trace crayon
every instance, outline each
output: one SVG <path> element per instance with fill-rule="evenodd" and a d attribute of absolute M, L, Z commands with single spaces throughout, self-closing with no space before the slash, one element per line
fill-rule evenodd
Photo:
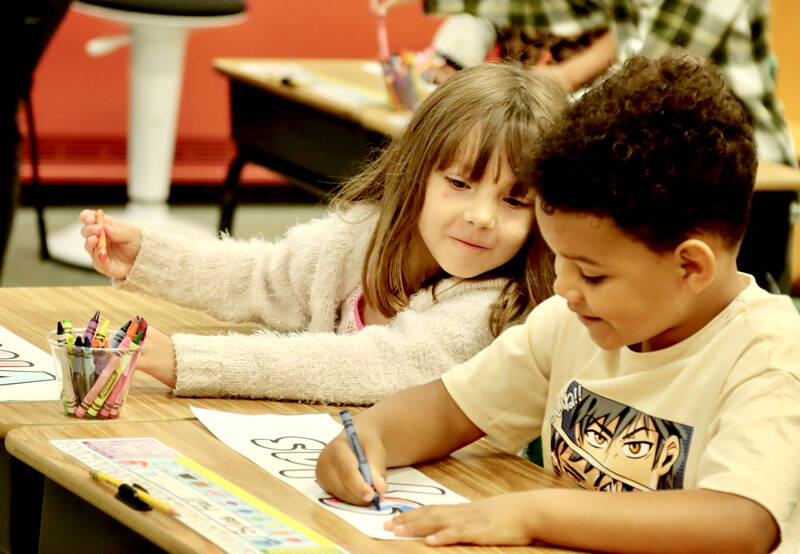
<path fill-rule="evenodd" d="M 111 338 L 110 345 L 111 348 L 115 348 L 122 342 L 126 335 L 126 333 L 132 323 L 132 320 L 130 320 L 122 326 L 115 334 L 114 337 Z"/>
<path fill-rule="evenodd" d="M 102 209 L 98 209 L 96 212 L 96 223 L 100 226 L 101 230 L 98 240 L 97 248 L 98 250 L 98 257 L 101 261 L 105 262 L 107 255 L 107 239 L 104 227 L 104 213 Z"/>
<path fill-rule="evenodd" d="M 66 347 L 67 343 L 66 338 L 67 335 L 62 322 L 60 320 L 57 324 L 57 333 L 56 337 L 59 348 L 57 350 L 57 355 L 60 360 L 59 365 L 61 367 L 62 379 L 62 384 L 61 399 L 65 414 L 71 414 L 75 412 L 78 407 L 78 400 L 72 383 L 71 366 L 70 358 L 67 352 Z"/>
<path fill-rule="evenodd" d="M 93 367 L 96 374 L 91 378 L 93 383 L 97 376 L 101 373 L 107 359 L 107 355 L 104 346 L 97 339 L 95 334 L 95 337 L 92 341 L 91 345 L 90 356 L 93 357 Z"/>
<path fill-rule="evenodd" d="M 120 487 L 128 487 L 132 489 L 135 496 L 142 501 L 153 508 L 170 515 L 178 515 L 178 512 L 163 501 L 154 497 L 141 489 L 137 489 L 126 484 L 111 476 L 96 470 L 90 470 L 90 474 L 92 478 L 116 488 L 119 492 Z"/>
<path fill-rule="evenodd" d="M 348 410 L 342 410 L 340 415 L 348 441 L 357 459 L 359 467 L 359 471 L 368 485 L 373 486 L 371 474 L 363 449 L 357 434 L 351 417 Z M 373 498 L 372 502 L 376 510 L 380 510 L 380 499 L 377 491 Z"/>
<path fill-rule="evenodd" d="M 109 320 L 105 319 L 96 332 L 92 340 L 97 340 L 101 347 L 106 338 L 109 326 Z"/>
<path fill-rule="evenodd" d="M 107 404 L 111 403 L 114 404 L 111 407 L 109 417 L 114 418 L 118 417 L 121 406 L 129 391 L 133 378 L 133 374 L 135 366 L 142 348 L 143 348 L 146 337 L 146 324 L 141 332 L 142 336 L 139 344 L 139 348 L 135 353 L 128 366 L 121 377 L 115 389 L 119 387 L 119 391 L 114 399 L 112 403 L 110 398 L 106 402 Z"/>
<path fill-rule="evenodd" d="M 87 392 L 84 376 L 83 363 L 83 340 L 81 336 L 76 337 L 73 349 L 73 362 L 71 371 L 71 375 L 73 386 L 79 402 Z"/>
<path fill-rule="evenodd" d="M 134 353 L 138 348 L 138 342 L 142 337 L 138 335 L 132 340 L 126 337 L 122 344 L 129 341 L 129 346 L 125 353 L 116 365 L 110 372 L 106 380 L 97 393 L 86 413 L 90 416 L 96 416 L 103 406 L 114 387 L 121 374 L 130 362 Z M 111 364 L 108 364 L 104 370 L 103 375 L 109 370 Z M 85 404 L 82 402 L 81 407 Z"/>
<path fill-rule="evenodd" d="M 84 342 L 83 352 L 84 376 L 86 383 L 86 391 L 88 391 L 94 383 L 96 376 L 96 371 L 94 363 L 93 350 L 92 346 Z"/>
<path fill-rule="evenodd" d="M 386 22 L 386 16 L 383 14 L 376 16 L 377 35 L 379 50 L 379 59 L 384 60 L 388 60 L 390 56 L 388 37 Z"/>
<path fill-rule="evenodd" d="M 94 384 L 81 401 L 74 413 L 78 417 L 84 417 L 100 392 L 109 379 L 111 374 L 114 370 L 123 356 L 127 351 L 131 340 L 126 337 L 119 346 L 116 352 L 110 356 L 101 373 L 96 379 Z"/>
<path fill-rule="evenodd" d="M 90 320 L 87 325 L 86 331 L 84 335 L 84 342 L 90 343 L 96 332 L 99 321 L 100 312 L 97 310 Z"/>
<path fill-rule="evenodd" d="M 126 375 L 130 377 L 138 357 L 138 350 L 144 337 L 144 332 L 139 332 L 131 343 L 128 353 L 128 361 L 120 371 L 119 376 L 117 377 L 113 387 L 107 395 L 99 411 L 99 416 L 104 417 L 110 417 L 115 403 L 119 400 L 121 405 L 122 400 L 121 393 L 126 380 Z M 103 393 L 99 393 L 98 398 L 99 399 Z M 113 374 L 109 381 L 113 380 Z"/>
<path fill-rule="evenodd" d="M 72 323 L 70 319 L 63 319 L 62 322 L 66 335 L 67 347 L 68 350 L 71 354 L 71 348 L 74 344 L 75 340 L 75 336 L 73 334 L 73 330 Z"/>

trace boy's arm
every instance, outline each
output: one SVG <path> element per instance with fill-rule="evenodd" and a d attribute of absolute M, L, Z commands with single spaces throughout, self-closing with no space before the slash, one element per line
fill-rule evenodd
<path fill-rule="evenodd" d="M 354 418 L 355 427 L 365 452 L 378 492 L 385 491 L 385 476 L 387 467 L 405 466 L 424 461 L 442 457 L 482 437 L 484 433 L 469 420 L 451 398 L 441 381 L 438 379 L 427 384 L 405 390 L 388 397 Z M 328 444 L 319 457 L 316 471 L 319 484 L 331 494 L 345 501 L 358 504 L 366 504 L 372 500 L 374 492 L 360 475 L 357 462 L 344 433 L 340 434 Z"/>
<path fill-rule="evenodd" d="M 542 66 L 533 66 L 532 71 L 541 71 L 551 74 L 562 86 L 568 92 L 574 91 L 586 85 L 604 73 L 617 60 L 617 48 L 616 37 L 612 31 L 608 31 L 595 40 L 590 46 L 567 60 L 559 63 Z"/>
<path fill-rule="evenodd" d="M 442 545 L 462 542 L 480 544 L 527 544 L 536 541 L 572 548 L 596 551 L 645 553 L 736 552 L 767 552 L 776 540 L 778 528 L 770 513 L 758 503 L 740 496 L 711 490 L 663 491 L 644 493 L 616 493 L 562 489 L 543 489 L 499 496 L 458 506 L 433 506 L 416 509 L 394 517 L 387 526 L 402 536 L 424 536 L 429 545 Z"/>

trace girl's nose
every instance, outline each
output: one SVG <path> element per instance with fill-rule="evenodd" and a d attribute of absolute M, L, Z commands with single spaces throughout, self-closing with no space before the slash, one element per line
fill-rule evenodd
<path fill-rule="evenodd" d="M 482 199 L 475 199 L 467 208 L 464 213 L 464 219 L 468 222 L 473 224 L 480 228 L 493 229 L 496 222 L 496 212 L 495 207 L 492 202 Z"/>

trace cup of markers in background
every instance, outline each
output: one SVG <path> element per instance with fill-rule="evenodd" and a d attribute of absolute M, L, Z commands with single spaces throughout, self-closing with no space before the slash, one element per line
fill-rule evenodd
<path fill-rule="evenodd" d="M 132 381 L 137 360 L 143 346 L 146 330 L 146 323 L 143 319 L 130 322 L 118 330 L 108 330 L 106 340 L 105 329 L 98 329 L 96 335 L 89 339 L 86 328 L 71 328 L 67 319 L 57 323 L 57 329 L 47 334 L 57 377 L 62 383 L 61 399 L 65 414 L 88 418 L 114 418 L 118 417 Z"/>

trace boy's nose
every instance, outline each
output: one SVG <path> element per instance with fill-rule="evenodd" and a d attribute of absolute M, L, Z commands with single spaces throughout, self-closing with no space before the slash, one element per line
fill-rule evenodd
<path fill-rule="evenodd" d="M 574 281 L 566 276 L 565 272 L 558 270 L 558 261 L 556 264 L 556 277 L 553 285 L 553 289 L 556 294 L 567 300 L 568 304 L 579 304 L 583 298 L 582 294 L 578 288 L 574 285 Z"/>

